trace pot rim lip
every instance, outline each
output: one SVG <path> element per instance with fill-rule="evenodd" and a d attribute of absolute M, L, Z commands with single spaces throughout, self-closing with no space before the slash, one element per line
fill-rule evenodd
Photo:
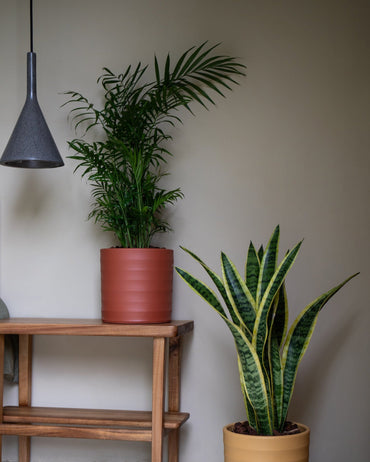
<path fill-rule="evenodd" d="M 307 425 L 297 422 L 293 422 L 296 423 L 299 427 L 300 428 L 304 430 L 300 432 L 300 433 L 284 435 L 252 435 L 237 433 L 231 432 L 230 427 L 235 423 L 231 423 L 223 427 L 223 429 L 224 433 L 228 432 L 227 433 L 232 435 L 232 436 L 237 438 L 240 437 L 244 438 L 244 437 L 256 439 L 261 439 L 261 440 L 273 438 L 273 439 L 280 438 L 298 438 L 306 435 L 310 433 L 310 429 Z"/>
<path fill-rule="evenodd" d="M 161 248 L 136 248 L 116 247 L 110 247 L 108 248 L 101 248 L 100 251 L 117 251 L 136 252 L 140 251 L 149 252 L 147 251 L 154 252 L 164 252 L 162 251 L 169 252 L 173 252 L 173 249 Z"/>

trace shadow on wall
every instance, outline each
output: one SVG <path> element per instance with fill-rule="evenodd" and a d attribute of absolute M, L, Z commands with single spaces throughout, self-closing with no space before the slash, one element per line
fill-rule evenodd
<path fill-rule="evenodd" d="M 102 231 L 99 226 L 95 225 L 92 220 L 88 221 L 89 203 L 83 190 L 77 193 L 77 197 L 72 197 L 65 189 L 74 188 L 72 172 L 54 175 L 52 171 L 38 170 L 29 169 L 25 171 L 18 169 L 19 173 L 16 177 L 17 185 L 13 190 L 9 190 L 6 195 L 9 203 L 5 226 L 10 230 L 18 230 L 25 237 L 37 231 L 52 232 L 54 237 L 50 239 L 50 245 L 58 235 L 66 238 L 66 233 L 83 234 L 85 242 L 98 243 L 102 241 Z M 115 245 L 114 237 L 108 236 L 108 244 L 106 244 L 107 236 L 101 246 Z M 75 226 L 66 226 L 66 220 L 71 224 L 75 222 Z M 86 203 L 86 207 L 81 207 L 81 203 Z M 88 234 L 89 241 L 85 240 Z"/>
<path fill-rule="evenodd" d="M 48 210 L 55 207 L 58 202 L 55 188 L 50 187 L 50 180 L 39 171 L 29 171 L 23 172 L 23 176 L 19 189 L 16 190 L 16 195 L 13 199 L 13 203 L 10 214 L 18 220 L 20 219 L 30 221 L 30 220 L 34 221 L 39 220 L 42 215 L 47 213 Z"/>

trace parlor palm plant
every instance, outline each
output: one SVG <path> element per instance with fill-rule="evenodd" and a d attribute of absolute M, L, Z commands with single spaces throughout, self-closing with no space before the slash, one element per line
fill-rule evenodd
<path fill-rule="evenodd" d="M 186 111 L 192 113 L 192 103 L 198 103 L 205 107 L 215 104 L 212 93 L 222 95 L 238 82 L 234 78 L 244 75 L 244 66 L 235 58 L 215 53 L 216 46 L 204 44 L 184 52 L 174 64 L 168 54 L 162 67 L 155 56 L 152 72 L 139 62 L 136 67 L 129 66 L 119 75 L 106 68 L 98 80 L 103 89 L 103 103 L 99 106 L 80 93 L 72 91 L 66 93 L 69 99 L 65 104 L 73 105 L 71 115 L 76 130 L 83 128 L 82 137 L 71 140 L 68 145 L 75 151 L 70 157 L 77 161 L 77 168 L 92 186 L 93 203 L 89 216 L 102 226 L 103 230 L 114 232 L 121 248 L 109 248 L 100 250 L 102 315 L 103 321 L 118 323 L 161 323 L 170 321 L 172 302 L 173 250 L 153 247 L 152 240 L 155 235 L 170 230 L 164 214 L 166 207 L 176 202 L 182 195 L 180 188 L 165 190 L 161 181 L 166 172 L 164 168 L 170 152 L 171 130 L 181 119 Z"/>
<path fill-rule="evenodd" d="M 101 108 L 77 91 L 65 92 L 70 99 L 64 104 L 74 104 L 71 114 L 75 129 L 81 127 L 92 136 L 93 140 L 87 140 L 85 136 L 68 141 L 69 146 L 76 152 L 69 157 L 78 162 L 77 167 L 92 185 L 93 206 L 89 216 L 101 225 L 103 229 L 115 233 L 121 246 L 125 248 L 145 248 L 150 247 L 153 236 L 171 229 L 163 216 L 165 208 L 183 196 L 180 188 L 164 190 L 159 182 L 166 173 L 163 168 L 170 153 L 168 142 L 172 139 L 170 128 L 180 122 L 185 110 L 192 113 L 191 103 L 198 103 L 205 107 L 216 103 L 210 95 L 215 92 L 224 97 L 224 90 L 230 90 L 233 84 L 237 84 L 235 77 L 243 75 L 245 66 L 232 57 L 213 53 L 217 45 L 209 47 L 206 42 L 199 46 L 187 49 L 173 65 L 168 54 L 162 70 L 156 56 L 154 60 L 154 81 L 146 80 L 148 68 L 140 63 L 135 67 L 129 66 L 119 76 L 106 68 L 98 80 L 104 92 L 104 103 Z"/>
<path fill-rule="evenodd" d="M 296 245 L 292 250 L 288 251 L 280 264 L 278 264 L 279 228 L 277 226 L 265 250 L 261 246 L 258 251 L 251 242 L 248 251 L 245 269 L 245 277 L 241 276 L 231 261 L 225 254 L 221 252 L 222 278 L 213 271 L 196 255 L 183 247 L 186 252 L 202 265 L 216 286 L 224 302 L 225 308 L 215 293 L 205 284 L 183 269 L 176 268 L 179 275 L 189 284 L 191 288 L 210 304 L 227 324 L 234 338 L 237 351 L 240 380 L 249 425 L 260 435 L 271 435 L 283 432 L 296 378 L 297 368 L 305 353 L 309 343 L 320 311 L 324 306 L 354 275 L 319 297 L 311 303 L 300 313 L 287 332 L 288 316 L 288 306 L 285 288 L 285 279 L 296 258 L 301 242 Z"/>

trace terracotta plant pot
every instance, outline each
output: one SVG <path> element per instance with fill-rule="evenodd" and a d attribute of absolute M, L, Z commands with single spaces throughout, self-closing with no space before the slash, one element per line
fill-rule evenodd
<path fill-rule="evenodd" d="M 224 462 L 308 462 L 309 458 L 309 439 L 310 431 L 308 427 L 299 423 L 298 425 L 302 432 L 293 435 L 275 436 L 254 436 L 235 433 L 230 430 L 233 424 L 227 426 L 223 428 L 224 442 Z"/>
<path fill-rule="evenodd" d="M 136 324 L 159 323 L 171 322 L 172 298 L 173 264 L 173 250 L 148 248 L 142 249 L 111 248 L 109 249 L 101 249 L 101 284 L 102 318 L 104 322 L 113 323 Z"/>

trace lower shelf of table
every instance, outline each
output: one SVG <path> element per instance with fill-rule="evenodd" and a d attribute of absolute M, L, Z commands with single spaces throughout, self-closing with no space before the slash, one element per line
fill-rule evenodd
<path fill-rule="evenodd" d="M 0 426 L 0 435 L 36 436 L 51 437 L 99 439 L 136 441 L 152 441 L 152 413 L 145 411 L 131 411 L 88 409 L 40 407 L 24 407 L 8 406 L 3 408 L 3 422 Z M 178 429 L 189 417 L 189 413 L 173 412 L 165 412 L 163 426 L 164 434 Z"/>

